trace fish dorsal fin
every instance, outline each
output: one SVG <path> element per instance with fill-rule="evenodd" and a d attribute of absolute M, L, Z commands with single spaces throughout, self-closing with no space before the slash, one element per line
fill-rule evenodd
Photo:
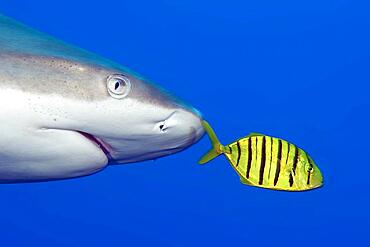
<path fill-rule="evenodd" d="M 246 136 L 246 138 L 250 137 L 259 136 L 266 136 L 264 134 L 253 132 L 252 132 Z"/>

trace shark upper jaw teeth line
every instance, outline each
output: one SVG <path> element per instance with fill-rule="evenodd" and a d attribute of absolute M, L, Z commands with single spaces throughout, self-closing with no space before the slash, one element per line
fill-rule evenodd
<path fill-rule="evenodd" d="M 111 155 L 110 152 L 111 149 L 110 146 L 100 139 L 91 134 L 81 131 L 75 131 L 80 134 L 92 142 L 100 148 L 104 153 L 107 156 L 108 160 L 109 161 L 110 161 L 114 160 Z"/>

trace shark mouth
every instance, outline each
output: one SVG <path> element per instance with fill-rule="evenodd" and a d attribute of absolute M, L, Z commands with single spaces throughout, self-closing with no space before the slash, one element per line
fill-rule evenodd
<path fill-rule="evenodd" d="M 101 149 L 107 157 L 109 161 L 112 161 L 113 159 L 110 153 L 111 147 L 103 141 L 100 139 L 88 133 L 81 131 L 75 131 L 77 132 L 83 136 L 87 139 L 89 140 Z"/>

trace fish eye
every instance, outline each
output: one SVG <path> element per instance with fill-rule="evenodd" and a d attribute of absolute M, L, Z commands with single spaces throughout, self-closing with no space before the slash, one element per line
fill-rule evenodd
<path fill-rule="evenodd" d="M 313 166 L 311 165 L 307 167 L 307 172 L 311 173 L 313 170 Z"/>
<path fill-rule="evenodd" d="M 110 95 L 111 96 L 116 99 L 121 99 L 127 96 L 130 91 L 131 87 L 131 85 L 130 81 L 126 76 L 119 74 L 115 74 L 110 76 L 107 78 L 107 90 Z"/>

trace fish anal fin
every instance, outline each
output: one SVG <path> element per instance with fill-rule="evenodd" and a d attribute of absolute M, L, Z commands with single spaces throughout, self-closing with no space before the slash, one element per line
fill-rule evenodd
<path fill-rule="evenodd" d="M 253 184 L 249 181 L 246 179 L 242 177 L 240 177 L 240 182 L 245 185 L 248 185 L 253 186 Z"/>

